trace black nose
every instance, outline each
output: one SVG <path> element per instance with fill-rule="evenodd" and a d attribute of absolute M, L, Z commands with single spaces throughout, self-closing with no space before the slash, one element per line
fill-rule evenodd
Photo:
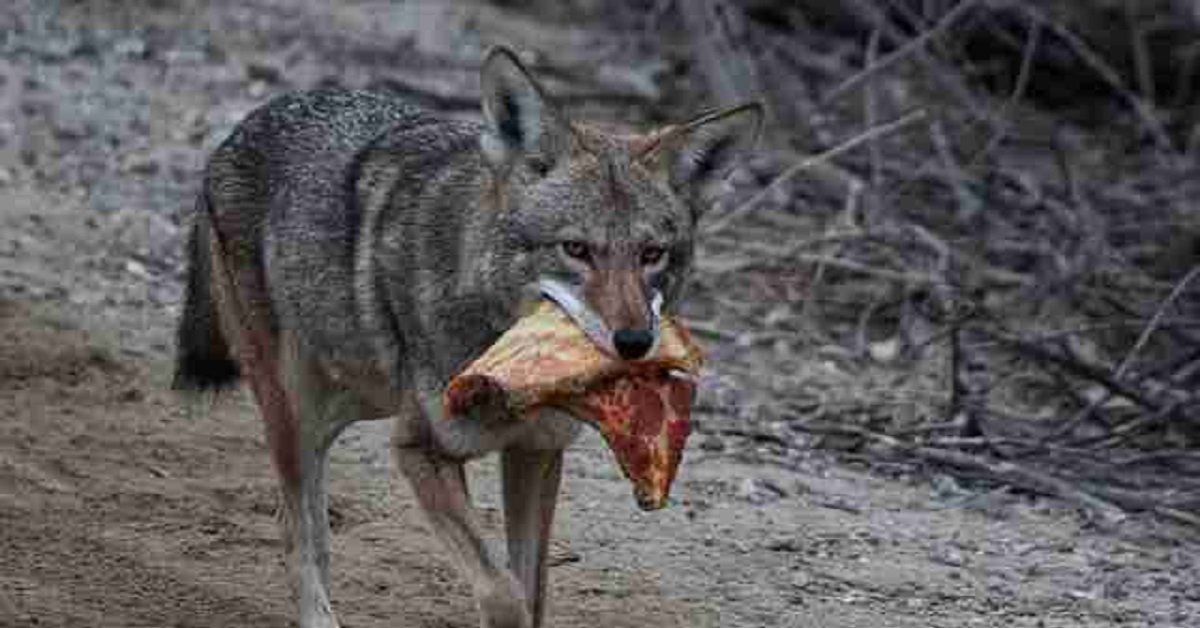
<path fill-rule="evenodd" d="M 616 331 L 613 335 L 613 344 L 620 356 L 627 360 L 635 359 L 643 357 L 654 343 L 654 335 L 650 330 L 642 329 L 623 329 Z"/>

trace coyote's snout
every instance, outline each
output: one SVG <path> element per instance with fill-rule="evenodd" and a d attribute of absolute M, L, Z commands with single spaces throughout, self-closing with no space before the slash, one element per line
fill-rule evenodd
<path fill-rule="evenodd" d="M 390 97 L 362 92 L 326 90 L 282 96 L 250 114 L 209 160 L 191 234 L 186 304 L 178 329 L 177 388 L 209 390 L 246 378 L 260 408 L 284 500 L 284 531 L 303 627 L 336 626 L 328 595 L 329 544 L 325 474 L 329 447 L 342 428 L 353 421 L 395 416 L 394 466 L 410 483 L 433 529 L 472 583 L 484 627 L 539 627 L 544 613 L 545 559 L 565 448 L 579 426 L 570 416 L 546 411 L 535 421 L 514 421 L 479 410 L 474 415 L 443 421 L 442 390 L 448 380 L 511 326 L 532 294 L 555 300 L 602 350 L 629 360 L 655 352 L 660 315 L 675 302 L 691 265 L 697 221 L 703 210 L 702 189 L 757 132 L 762 112 L 756 104 L 738 107 L 642 135 L 611 134 L 572 121 L 550 101 L 510 50 L 494 49 L 482 65 L 482 124 L 445 119 Z M 470 508 L 462 466 L 465 460 L 495 451 L 500 453 L 508 565 L 488 552 Z"/>

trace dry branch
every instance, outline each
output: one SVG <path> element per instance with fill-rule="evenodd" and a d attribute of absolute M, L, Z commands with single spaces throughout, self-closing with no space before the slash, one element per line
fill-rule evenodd
<path fill-rule="evenodd" d="M 1115 510 L 1143 511 L 1194 526 L 1200 487 L 1170 466 L 1197 464 L 1187 456 L 1164 456 L 1162 464 L 1118 461 L 1155 460 L 1155 450 L 1179 452 L 1200 443 L 1200 377 L 1199 288 L 1200 223 L 1193 208 L 1200 191 L 1200 165 L 1179 160 L 1174 146 L 1200 141 L 1193 107 L 1178 95 L 1194 91 L 1197 50 L 1164 51 L 1159 29 L 1173 27 L 1200 37 L 1200 22 L 1130 12 L 1113 31 L 1111 14 L 1088 14 L 1096 4 L 1021 0 L 918 3 L 866 1 L 785 3 L 768 0 L 704 0 L 673 5 L 690 23 L 684 38 L 696 51 L 696 69 L 717 99 L 742 100 L 757 88 L 776 107 L 805 113 L 776 134 L 795 151 L 817 153 L 789 164 L 749 167 L 734 184 L 736 199 L 702 228 L 712 254 L 698 256 L 707 302 L 700 330 L 718 343 L 736 345 L 724 367 L 746 379 L 787 372 L 802 391 L 776 385 L 757 405 L 788 415 L 811 388 L 845 386 L 859 376 L 904 374 L 897 386 L 943 386 L 942 395 L 917 402 L 913 413 L 852 392 L 857 402 L 817 404 L 870 446 L 867 452 L 925 460 L 966 478 L 986 477 L 1028 490 L 1063 497 L 1107 517 Z M 816 93 L 821 137 L 845 137 L 864 127 L 870 131 L 824 152 L 803 145 L 813 104 Z M 876 124 L 914 106 L 930 112 L 929 121 L 897 142 L 877 140 L 914 120 Z M 963 299 L 979 307 L 978 317 L 944 313 Z M 1162 81 L 1170 59 L 1184 59 L 1174 86 Z M 1134 501 L 1112 487 L 1138 487 L 1144 498 Z M 822 380 L 825 361 L 841 374 Z"/>
<path fill-rule="evenodd" d="M 1010 461 L 998 461 L 952 449 L 934 447 L 905 442 L 890 436 L 851 426 L 820 426 L 798 423 L 792 426 L 800 430 L 816 434 L 834 434 L 858 437 L 890 453 L 912 456 L 934 463 L 980 474 L 997 483 L 1006 484 L 1028 491 L 1055 496 L 1077 503 L 1103 524 L 1112 526 L 1126 517 L 1117 505 L 1090 493 L 1067 481 Z"/>
<path fill-rule="evenodd" d="M 821 103 L 827 105 L 835 101 L 846 93 L 857 88 L 869 78 L 890 68 L 894 65 L 920 50 L 935 37 L 943 33 L 973 7 L 978 4 L 978 0 L 963 0 L 948 12 L 931 28 L 909 42 L 903 47 L 887 55 L 882 59 L 862 71 L 855 74 L 825 93 L 822 98 Z"/>
<path fill-rule="evenodd" d="M 1114 376 L 1119 379 L 1123 376 L 1138 353 L 1143 349 L 1149 338 L 1159 326 L 1167 308 L 1175 302 L 1195 277 L 1200 274 L 1200 264 L 1194 268 L 1181 280 L 1177 284 L 1158 307 L 1138 339 L 1122 361 L 1115 371 Z"/>
<path fill-rule="evenodd" d="M 818 155 L 806 157 L 781 174 L 769 185 L 748 200 L 704 227 L 706 234 L 720 231 L 755 208 L 761 201 L 780 188 L 788 181 L 801 172 L 828 161 L 865 143 L 876 140 L 923 118 L 926 113 L 922 110 L 917 110 L 892 121 L 867 130 Z"/>

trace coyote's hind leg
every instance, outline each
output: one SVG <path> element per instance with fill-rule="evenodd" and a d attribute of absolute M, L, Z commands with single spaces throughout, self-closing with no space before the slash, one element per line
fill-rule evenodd
<path fill-rule="evenodd" d="M 329 588 L 329 531 L 326 477 L 329 449 L 346 420 L 333 420 L 330 389 L 311 364 L 303 359 L 298 350 L 284 342 L 282 361 L 274 350 L 249 373 L 250 383 L 266 425 L 268 441 L 280 482 L 282 498 L 281 526 L 291 581 L 298 601 L 301 628 L 337 628 L 338 624 L 330 603 Z"/>

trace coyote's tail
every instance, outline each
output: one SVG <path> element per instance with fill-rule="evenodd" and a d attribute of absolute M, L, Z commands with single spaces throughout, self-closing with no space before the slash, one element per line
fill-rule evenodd
<path fill-rule="evenodd" d="M 187 246 L 188 264 L 185 303 L 178 325 L 176 363 L 172 387 L 177 390 L 194 391 L 214 390 L 231 386 L 239 379 L 240 371 L 232 356 L 228 340 L 222 331 L 218 311 L 211 284 L 213 276 L 209 239 L 212 235 L 212 217 L 206 194 L 202 192 L 198 198 L 194 221 Z"/>

